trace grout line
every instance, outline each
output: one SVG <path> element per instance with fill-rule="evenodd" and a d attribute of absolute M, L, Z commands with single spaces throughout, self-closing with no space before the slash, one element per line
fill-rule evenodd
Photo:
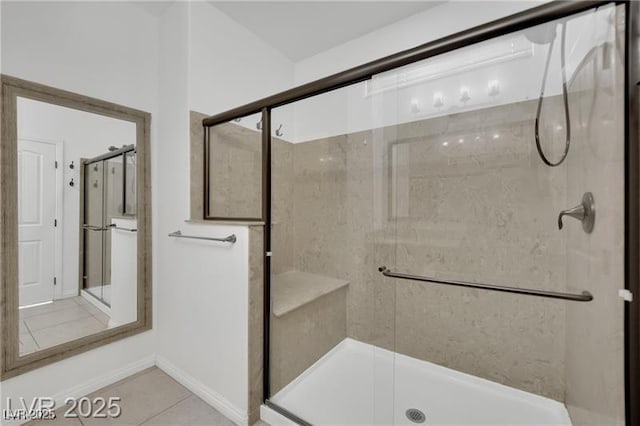
<path fill-rule="evenodd" d="M 99 317 L 88 309 L 88 307 L 90 307 L 95 310 L 97 314 L 101 314 L 106 316 L 110 321 L 111 317 L 111 316 L 102 311 L 88 302 L 83 300 L 83 303 L 80 303 L 76 302 L 80 307 L 86 311 L 97 320 L 102 324 L 103 322 Z M 107 321 L 107 324 L 104 324 L 106 329 L 108 326 L 109 321 Z"/>
<path fill-rule="evenodd" d="M 38 349 L 42 349 L 41 348 L 35 337 L 31 331 L 26 321 L 23 318 L 24 325 L 27 330 L 34 341 Z"/>
<path fill-rule="evenodd" d="M 142 425 L 152 419 L 161 415 L 172 408 L 189 398 L 195 395 L 189 391 L 189 395 L 166 408 L 158 413 L 147 418 L 137 425 Z"/>
<path fill-rule="evenodd" d="M 97 320 L 103 325 L 103 321 L 95 314 L 101 314 L 105 316 L 110 320 L 111 319 L 110 315 L 108 315 L 97 308 L 93 307 L 91 307 L 97 311 L 96 313 L 91 312 L 87 307 L 80 305 L 84 310 L 88 312 L 90 316 L 94 317 Z M 104 324 L 105 328 L 108 328 L 108 321 L 107 320 L 107 324 Z"/>
<path fill-rule="evenodd" d="M 50 314 L 54 312 L 58 312 L 63 310 L 68 309 L 68 307 L 62 306 L 59 308 L 57 308 L 60 304 L 56 304 L 56 302 L 60 302 L 65 300 L 69 300 L 71 298 L 64 298 L 66 299 L 61 299 L 55 300 L 53 301 L 51 306 L 56 306 L 56 307 L 56 309 L 51 310 L 44 312 L 32 315 L 26 318 L 31 318 L 39 316 L 44 315 Z M 74 299 L 74 303 L 77 305 L 80 305 L 77 303 Z M 27 310 L 30 309 L 36 309 L 34 308 L 27 308 Z M 24 315 L 23 318 L 24 320 Z"/>
<path fill-rule="evenodd" d="M 62 325 L 81 320 L 91 317 L 93 317 L 93 315 L 87 311 L 84 311 L 88 314 L 85 316 L 76 318 L 62 322 L 56 323 L 51 325 L 34 331 L 38 332 L 52 328 Z"/>
<path fill-rule="evenodd" d="M 99 317 L 92 313 L 89 314 L 104 326 L 107 330 L 109 321 L 108 320 L 106 324 L 104 324 L 103 320 L 99 318 Z M 109 320 L 111 319 L 109 315 L 103 314 L 109 318 Z"/>
<path fill-rule="evenodd" d="M 145 375 L 150 373 L 156 366 L 152 366 L 144 369 L 133 374 L 123 378 L 115 382 L 105 386 L 91 393 L 86 396 L 92 395 L 98 392 L 105 392 L 121 385 L 137 378 Z"/>
<path fill-rule="evenodd" d="M 94 317 L 88 312 L 88 316 L 82 317 L 59 323 L 34 331 L 39 332 L 43 332 L 50 329 L 63 325 L 79 321 L 80 320 L 84 320 L 88 318 L 92 318 L 96 321 L 101 325 L 104 325 L 99 320 Z M 29 331 L 38 349 L 45 349 L 39 343 L 35 337 L 25 321 L 25 325 Z M 48 348 L 69 341 L 76 340 L 76 338 L 72 339 L 66 339 L 51 345 L 45 347 Z M 90 333 L 86 335 L 92 334 L 96 334 L 94 333 Z"/>

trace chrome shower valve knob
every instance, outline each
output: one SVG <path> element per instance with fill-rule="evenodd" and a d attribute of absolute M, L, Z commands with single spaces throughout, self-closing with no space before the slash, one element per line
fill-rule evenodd
<path fill-rule="evenodd" d="M 563 230 L 563 217 L 566 216 L 574 218 L 582 222 L 582 228 L 587 233 L 591 233 L 593 230 L 595 222 L 595 202 L 591 192 L 586 192 L 583 196 L 581 204 L 573 208 L 561 211 L 558 217 L 558 228 Z"/>

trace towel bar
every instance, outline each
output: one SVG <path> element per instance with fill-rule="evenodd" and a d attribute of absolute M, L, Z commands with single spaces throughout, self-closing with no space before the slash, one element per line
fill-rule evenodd
<path fill-rule="evenodd" d="M 178 230 L 167 235 L 170 237 L 181 238 L 192 239 L 203 240 L 216 241 L 232 243 L 233 245 L 237 240 L 236 235 L 232 234 L 224 238 L 204 237 L 185 235 L 182 234 L 180 230 Z"/>

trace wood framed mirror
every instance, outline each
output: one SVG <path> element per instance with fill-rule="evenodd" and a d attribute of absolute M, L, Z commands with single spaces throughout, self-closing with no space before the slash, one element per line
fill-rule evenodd
<path fill-rule="evenodd" d="M 13 77 L 2 75 L 0 79 L 1 113 L 0 151 L 0 266 L 1 276 L 0 293 L 2 350 L 0 376 L 5 379 L 150 329 L 152 325 L 151 256 L 150 113 Z"/>

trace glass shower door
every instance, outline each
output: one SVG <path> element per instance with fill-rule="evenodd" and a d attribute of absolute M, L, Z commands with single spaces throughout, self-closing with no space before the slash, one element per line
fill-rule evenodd
<path fill-rule="evenodd" d="M 85 179 L 83 183 L 85 196 L 84 213 L 84 234 L 85 290 L 109 307 L 111 298 L 111 225 L 113 219 L 125 216 L 125 202 L 124 193 L 125 189 L 135 197 L 135 191 L 128 190 L 126 185 L 132 185 L 131 181 L 125 182 L 125 167 L 132 168 L 131 156 L 125 165 L 125 155 L 121 154 L 110 158 L 85 164 Z M 129 205 L 128 215 L 135 214 L 135 203 Z M 131 176 L 136 177 L 132 172 Z"/>
<path fill-rule="evenodd" d="M 312 424 L 624 424 L 623 304 L 617 290 L 624 287 L 624 8 L 611 5 L 487 41 L 377 75 L 370 80 L 272 109 L 272 176 L 270 366 L 269 404 Z"/>
<path fill-rule="evenodd" d="M 312 424 L 368 425 L 392 423 L 394 322 L 393 287 L 384 283 L 376 267 L 389 255 L 394 256 L 393 247 L 379 209 L 379 188 L 382 184 L 383 163 L 379 151 L 385 135 L 372 128 L 373 110 L 369 98 L 364 98 L 365 84 L 359 83 L 272 110 L 272 225 L 270 351 L 270 403 Z"/>
<path fill-rule="evenodd" d="M 83 246 L 84 250 L 83 257 L 84 264 L 83 285 L 84 290 L 100 300 L 103 296 L 102 287 L 103 283 L 104 265 L 103 249 L 105 232 L 103 231 L 104 225 L 104 165 L 102 161 L 84 165 L 84 221 L 83 226 L 84 242 Z"/>
<path fill-rule="evenodd" d="M 395 306 L 394 357 L 394 425 L 421 422 L 437 424 L 624 424 L 623 307 L 616 290 L 624 287 L 624 201 L 624 119 L 623 108 L 624 56 L 623 9 L 610 6 L 488 41 L 378 75 L 368 82 L 368 91 L 376 99 L 377 124 L 388 137 L 383 152 L 388 171 L 387 226 L 393 235 L 394 256 L 382 266 L 386 283 L 395 289 L 395 297 L 385 302 Z M 586 193 L 595 199 L 595 222 L 592 230 L 589 225 L 591 203 L 582 204 Z M 486 283 L 495 289 L 478 288 Z"/>
<path fill-rule="evenodd" d="M 107 230 L 104 233 L 104 272 L 102 294 L 102 299 L 106 304 L 110 304 L 111 296 L 111 233 L 109 229 L 113 218 L 123 217 L 124 205 L 123 207 L 124 176 L 125 159 L 124 154 L 111 158 L 104 161 L 105 196 L 104 201 L 104 224 L 103 228 Z"/>

